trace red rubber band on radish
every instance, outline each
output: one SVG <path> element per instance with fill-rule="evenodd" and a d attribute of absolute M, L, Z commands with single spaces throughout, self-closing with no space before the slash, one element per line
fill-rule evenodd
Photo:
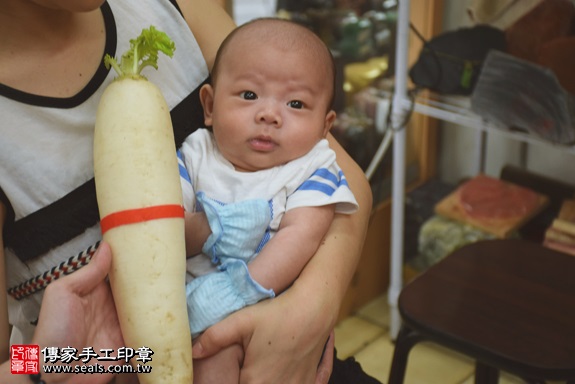
<path fill-rule="evenodd" d="M 148 221 L 165 218 L 184 218 L 184 209 L 181 205 L 174 204 L 170 205 L 164 205 L 154 206 L 136 209 L 131 209 L 112 213 L 104 217 L 100 222 L 101 230 L 102 234 L 113 228 L 129 224 L 133 224 Z"/>

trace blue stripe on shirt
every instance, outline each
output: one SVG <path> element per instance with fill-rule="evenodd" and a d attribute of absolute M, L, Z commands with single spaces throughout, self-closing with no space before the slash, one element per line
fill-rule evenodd
<path fill-rule="evenodd" d="M 186 168 L 185 167 L 183 160 L 183 156 L 180 150 L 177 151 L 178 163 L 180 177 L 191 184 L 191 179 L 189 174 Z"/>
<path fill-rule="evenodd" d="M 307 180 L 296 190 L 313 190 L 317 191 L 322 192 L 327 195 L 330 196 L 335 192 L 335 188 L 332 187 L 322 182 L 318 181 L 311 180 Z"/>
<path fill-rule="evenodd" d="M 342 186 L 349 186 L 342 171 L 339 171 L 337 176 L 325 168 L 320 168 L 312 174 L 312 176 L 298 187 L 297 190 L 313 190 L 321 192 L 329 196 L 333 195 L 336 189 Z"/>

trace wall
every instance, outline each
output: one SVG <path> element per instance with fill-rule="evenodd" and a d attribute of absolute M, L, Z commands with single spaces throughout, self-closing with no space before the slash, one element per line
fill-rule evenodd
<path fill-rule="evenodd" d="M 498 176 L 502 167 L 507 164 L 525 166 L 531 171 L 575 185 L 575 174 L 572 170 L 575 163 L 575 155 L 563 152 L 556 146 L 544 144 L 535 144 L 523 145 L 516 141 L 508 139 L 503 135 L 497 132 L 487 134 L 485 173 L 494 176 Z M 481 138 L 477 130 L 459 127 L 448 123 L 441 123 L 439 146 L 438 150 L 439 156 L 438 165 L 440 178 L 447 182 L 456 183 L 463 178 L 473 176 L 479 171 L 478 150 Z M 443 30 L 450 30 L 471 24 L 466 12 L 466 8 L 473 1 L 469 0 L 445 0 Z"/>
<path fill-rule="evenodd" d="M 255 18 L 274 16 L 277 2 L 274 0 L 233 0 L 233 16 L 236 24 L 240 25 Z"/>

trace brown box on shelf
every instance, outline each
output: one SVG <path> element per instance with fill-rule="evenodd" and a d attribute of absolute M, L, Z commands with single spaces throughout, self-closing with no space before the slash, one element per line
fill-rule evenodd
<path fill-rule="evenodd" d="M 542 210 L 548 203 L 548 197 L 530 189 L 495 178 L 480 174 L 459 186 L 456 190 L 438 203 L 435 207 L 435 213 L 468 224 L 501 238 L 507 238 L 531 218 Z"/>
<path fill-rule="evenodd" d="M 575 255 L 575 199 L 572 199 L 563 201 L 558 217 L 554 220 L 552 224 L 545 233 L 544 245 L 550 248 L 573 255 Z"/>

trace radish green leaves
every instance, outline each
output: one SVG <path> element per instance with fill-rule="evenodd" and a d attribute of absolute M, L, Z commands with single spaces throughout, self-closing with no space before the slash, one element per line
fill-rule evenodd
<path fill-rule="evenodd" d="M 118 73 L 119 77 L 143 77 L 140 72 L 147 66 L 151 66 L 157 69 L 157 62 L 160 51 L 171 58 L 175 50 L 175 44 L 166 33 L 158 30 L 153 26 L 143 30 L 139 37 L 130 40 L 130 49 L 123 54 L 119 63 L 116 59 L 107 54 L 103 60 L 108 70 L 111 66 Z"/>

